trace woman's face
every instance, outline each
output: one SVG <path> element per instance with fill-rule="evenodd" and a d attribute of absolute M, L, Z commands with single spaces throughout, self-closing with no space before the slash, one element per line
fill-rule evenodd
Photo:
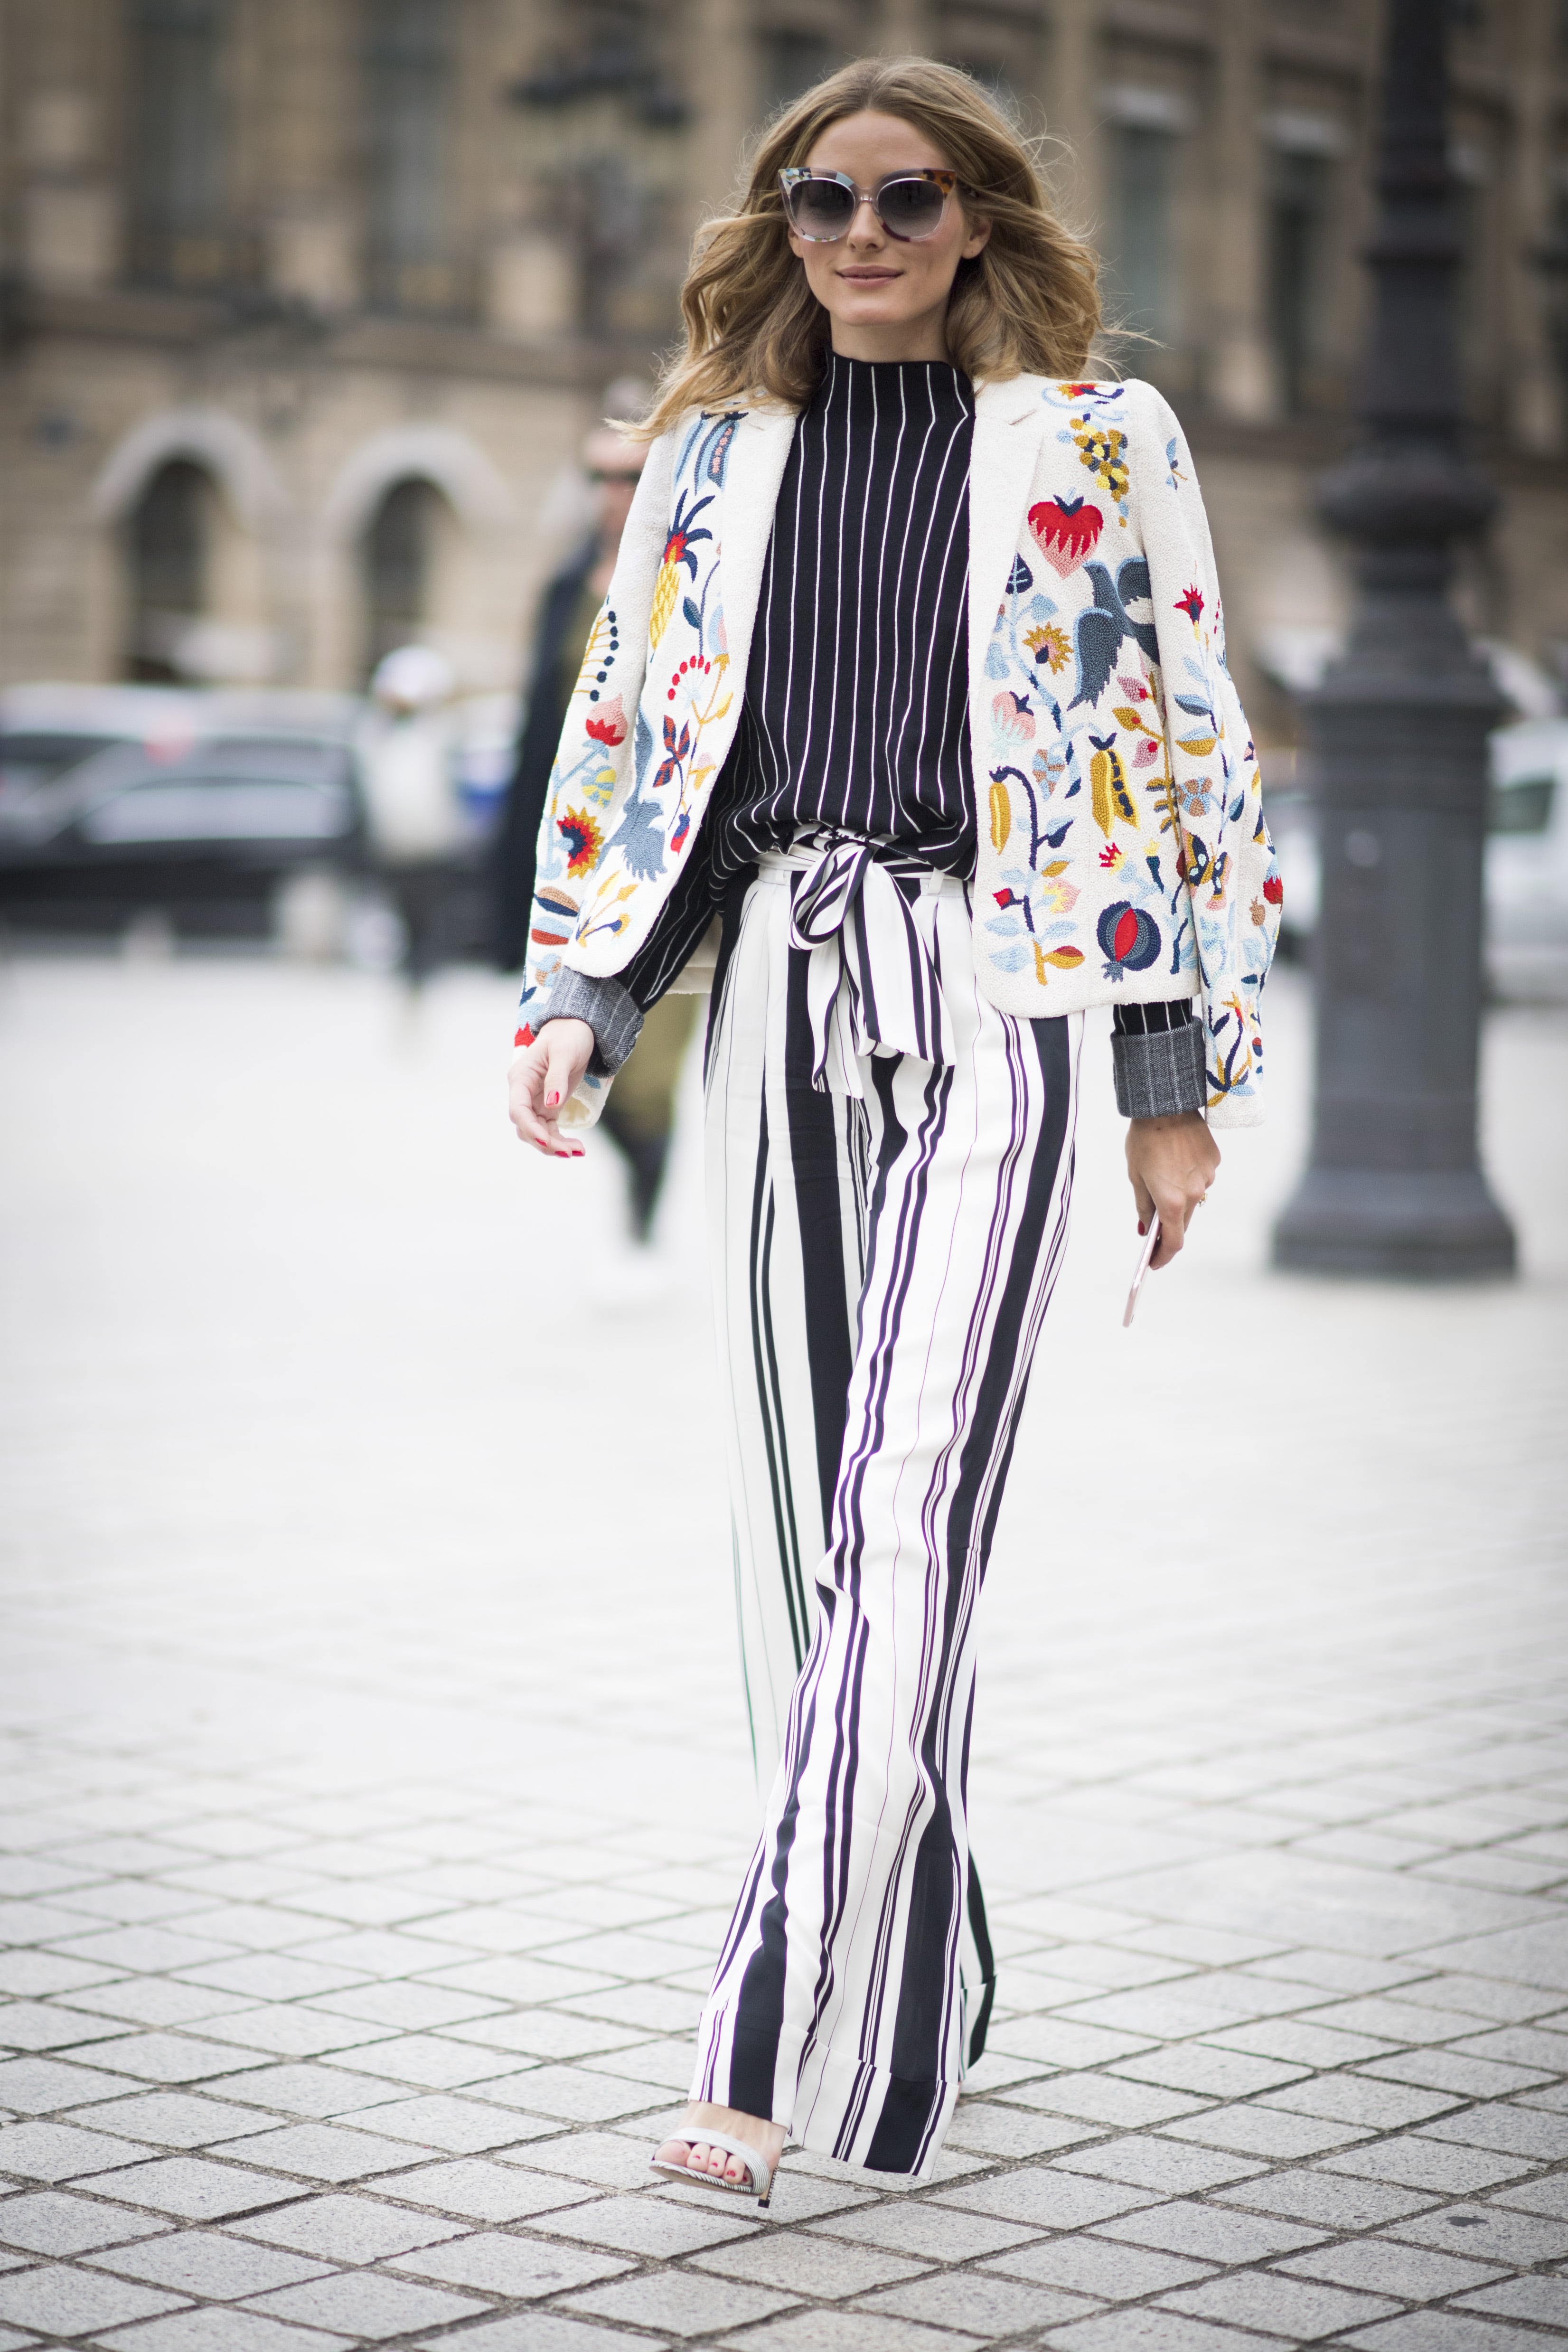
<path fill-rule="evenodd" d="M 833 349 L 846 356 L 871 359 L 946 359 L 946 311 L 958 261 L 979 253 L 990 235 L 988 223 L 970 224 L 956 194 L 949 199 L 936 234 L 916 242 L 892 237 L 863 197 L 844 236 L 832 244 L 811 242 L 789 231 L 790 248 L 801 259 L 810 289 L 831 315 Z M 825 131 L 806 158 L 810 170 L 844 173 L 862 191 L 873 191 L 884 178 L 904 172 L 952 169 L 948 158 L 926 135 L 899 118 L 866 110 L 845 119 Z"/>

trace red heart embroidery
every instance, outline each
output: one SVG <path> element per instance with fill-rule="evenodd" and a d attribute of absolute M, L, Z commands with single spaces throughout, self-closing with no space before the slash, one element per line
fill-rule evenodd
<path fill-rule="evenodd" d="M 1094 548 L 1104 524 L 1102 511 L 1081 498 L 1069 500 L 1057 499 L 1037 504 L 1029 510 L 1028 521 L 1043 557 L 1064 580 Z"/>

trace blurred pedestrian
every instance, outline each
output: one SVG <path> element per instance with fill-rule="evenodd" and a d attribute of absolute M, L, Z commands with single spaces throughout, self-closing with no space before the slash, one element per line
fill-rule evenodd
<path fill-rule="evenodd" d="M 863 60 L 821 81 L 770 125 L 735 211 L 710 228 L 682 299 L 689 340 L 647 425 L 652 446 L 586 682 L 558 752 L 510 1093 L 517 1134 L 547 1153 L 571 1154 L 561 1112 L 591 1117 L 644 1017 L 723 910 L 706 1073 L 709 1213 L 746 1685 L 767 1805 L 701 2021 L 687 2117 L 653 2158 L 661 2172 L 766 2200 L 786 2137 L 850 2164 L 929 2179 L 966 2074 L 982 2052 L 996 1976 L 966 1818 L 979 1599 L 1031 1365 L 1065 1243 L 1083 1009 L 1114 1007 L 1113 1069 L 1137 1219 L 1167 1265 L 1219 1166 L 1208 1124 L 1260 1115 L 1257 1002 L 1277 928 L 1277 882 L 1248 728 L 1227 668 L 1210 536 L 1180 424 L 1151 384 L 1082 380 L 1099 317 L 1095 256 L 1053 217 L 1030 151 L 980 85 L 955 68 L 908 58 Z M 1227 1417 L 1222 1320 L 1190 1298 L 1191 1373 L 1163 1406 L 1218 1433 L 1197 1518 L 1224 1511 L 1247 1432 Z M 576 1440 L 587 1470 L 620 1439 L 605 1417 Z M 1119 1521 L 1109 1478 L 1104 1545 L 1163 1538 Z"/>
<path fill-rule="evenodd" d="M 535 882 L 537 846 L 554 758 L 591 629 L 609 587 L 628 513 L 647 457 L 646 446 L 605 425 L 586 436 L 581 464 L 594 500 L 593 530 L 546 586 L 541 602 L 529 668 L 526 714 L 512 782 L 497 834 L 492 870 L 494 953 L 501 970 L 517 969 L 525 960 Z M 650 1243 L 671 1145 L 678 1082 L 700 1007 L 697 994 L 669 994 L 652 1009 L 601 1122 L 623 1157 L 628 1172 L 631 1237 L 641 1246 Z M 623 383 L 610 388 L 610 404 L 631 409 L 647 388 Z"/>
<path fill-rule="evenodd" d="M 360 730 L 358 747 L 372 863 L 379 880 L 395 904 L 402 929 L 401 961 L 405 978 L 417 986 L 437 966 L 446 948 L 455 894 L 462 876 L 466 833 L 456 773 L 455 671 L 444 654 L 424 645 L 409 645 L 386 654 L 371 676 L 369 708 Z"/>

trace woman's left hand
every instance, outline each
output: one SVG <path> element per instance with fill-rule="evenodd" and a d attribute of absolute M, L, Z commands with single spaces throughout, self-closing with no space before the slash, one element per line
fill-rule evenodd
<path fill-rule="evenodd" d="M 1189 1219 L 1206 1196 L 1219 1166 L 1220 1156 L 1206 1121 L 1198 1110 L 1176 1115 L 1131 1119 L 1125 1143 L 1128 1171 L 1137 1204 L 1140 1234 L 1146 1232 L 1150 1217 L 1157 1212 L 1161 1222 L 1160 1238 L 1151 1263 L 1154 1268 L 1163 1267 L 1181 1250 Z"/>

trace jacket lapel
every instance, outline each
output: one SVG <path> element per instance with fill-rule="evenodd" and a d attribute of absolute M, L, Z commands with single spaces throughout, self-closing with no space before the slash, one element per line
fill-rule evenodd
<path fill-rule="evenodd" d="M 732 679 L 744 682 L 778 493 L 797 424 L 794 412 L 781 405 L 751 409 L 741 418 L 727 467 L 719 544 L 716 553 Z"/>
<path fill-rule="evenodd" d="M 1026 511 L 1046 422 L 1040 378 L 1025 376 L 980 385 L 977 393 L 969 495 L 969 668 L 972 709 L 984 690 L 986 650 L 1026 528 Z"/>

